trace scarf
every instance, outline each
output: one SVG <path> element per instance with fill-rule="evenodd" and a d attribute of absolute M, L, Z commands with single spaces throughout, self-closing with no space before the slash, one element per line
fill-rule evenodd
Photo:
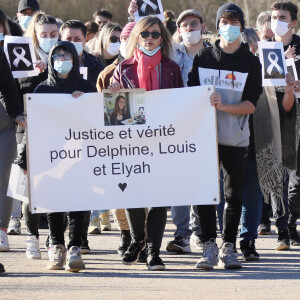
<path fill-rule="evenodd" d="M 47 64 L 48 64 L 48 58 L 49 54 L 45 53 L 40 47 L 36 47 L 36 48 L 37 60 L 40 60 Z"/>
<path fill-rule="evenodd" d="M 134 58 L 137 62 L 138 64 L 137 69 L 138 77 L 140 88 L 145 88 L 146 91 L 156 90 L 159 89 L 159 80 L 156 68 L 160 63 L 161 61 L 161 50 L 158 51 L 155 55 L 151 57 L 146 55 L 140 50 L 136 48 L 134 51 Z"/>
<path fill-rule="evenodd" d="M 287 118 L 281 118 L 278 106 L 279 95 L 277 95 L 274 87 L 265 87 L 264 91 L 259 100 L 253 118 L 254 136 L 258 177 L 260 186 L 266 202 L 269 202 L 269 194 L 273 194 L 277 211 L 281 211 L 285 212 L 283 201 L 283 179 L 285 175 L 289 175 L 292 181 L 297 180 L 296 175 L 297 149 L 299 141 L 300 113 L 299 104 L 296 97 L 294 107 Z"/>

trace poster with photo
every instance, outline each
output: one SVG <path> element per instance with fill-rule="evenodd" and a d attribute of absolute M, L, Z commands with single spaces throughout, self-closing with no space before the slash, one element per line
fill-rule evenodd
<path fill-rule="evenodd" d="M 39 70 L 35 67 L 34 63 L 36 62 L 36 57 L 33 45 L 32 38 L 28 37 L 7 36 L 6 34 L 4 42 L 4 50 L 11 68 L 12 73 L 14 78 L 18 78 L 29 77 L 37 76 L 39 74 Z"/>
<path fill-rule="evenodd" d="M 152 15 L 156 16 L 162 20 L 163 21 L 165 20 L 164 15 L 163 9 L 162 5 L 161 0 L 137 0 L 137 4 L 138 8 L 137 12 L 135 14 L 135 21 L 137 22 L 141 19 L 147 16 Z"/>
<path fill-rule="evenodd" d="M 287 73 L 285 57 L 284 55 L 283 44 L 280 42 L 258 42 L 259 51 L 259 55 L 260 61 L 262 65 L 262 72 L 263 86 L 286 86 L 285 74 Z"/>
<path fill-rule="evenodd" d="M 130 89 L 128 90 L 122 90 L 122 92 L 112 93 L 108 90 L 104 90 L 104 126 L 127 125 L 142 125 L 146 124 L 145 99 L 145 89 Z"/>
<path fill-rule="evenodd" d="M 287 72 L 291 74 L 295 80 L 299 80 L 298 77 L 296 68 L 294 59 L 292 58 L 286 60 Z M 295 97 L 300 98 L 300 92 L 294 94 L 297 96 Z"/>

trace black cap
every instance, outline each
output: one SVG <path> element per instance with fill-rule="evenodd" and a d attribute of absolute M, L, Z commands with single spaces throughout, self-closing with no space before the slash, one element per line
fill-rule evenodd
<path fill-rule="evenodd" d="M 244 18 L 244 14 L 241 8 L 238 6 L 232 3 L 227 3 L 219 8 L 217 12 L 216 25 L 217 32 L 218 30 L 219 24 L 221 16 L 227 12 L 231 12 L 237 15 L 237 16 L 241 23 L 242 29 L 244 30 L 245 23 Z"/>
<path fill-rule="evenodd" d="M 37 1 L 38 0 L 20 0 L 19 3 L 18 8 L 18 12 L 20 12 L 26 9 L 31 9 L 37 11 L 40 9 L 39 4 Z"/>

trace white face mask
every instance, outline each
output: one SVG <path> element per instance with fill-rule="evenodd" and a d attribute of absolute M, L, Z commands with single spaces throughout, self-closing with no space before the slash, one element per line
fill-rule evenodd
<path fill-rule="evenodd" d="M 195 45 L 199 43 L 202 37 L 201 30 L 197 30 L 199 31 L 183 32 L 181 34 L 182 38 L 185 45 L 190 46 Z"/>
<path fill-rule="evenodd" d="M 126 50 L 127 40 L 126 42 L 122 41 L 120 45 L 120 54 L 123 55 L 121 56 L 125 58 L 126 56 Z"/>
<path fill-rule="evenodd" d="M 290 23 L 283 22 L 278 20 L 271 20 L 271 29 L 275 35 L 282 37 L 282 36 L 286 35 L 289 30 L 288 26 Z"/>
<path fill-rule="evenodd" d="M 106 49 L 109 55 L 110 54 L 111 56 L 115 56 L 119 54 L 120 50 L 120 42 L 116 42 L 118 43 L 109 43 L 109 45 L 107 49 Z"/>

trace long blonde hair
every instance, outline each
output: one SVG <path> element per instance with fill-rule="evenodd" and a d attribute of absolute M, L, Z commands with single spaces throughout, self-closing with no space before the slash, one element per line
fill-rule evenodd
<path fill-rule="evenodd" d="M 27 29 L 24 35 L 26 37 L 30 37 L 34 40 L 33 41 L 34 48 L 39 48 L 38 41 L 36 34 L 36 27 L 37 25 L 50 24 L 54 24 L 58 26 L 56 19 L 51 16 L 47 15 L 46 14 L 46 13 L 42 11 L 38 11 L 40 12 L 35 13 L 31 20 Z"/>
<path fill-rule="evenodd" d="M 165 27 L 162 22 L 158 17 L 152 16 L 147 16 L 139 21 L 135 26 L 132 31 L 129 37 L 129 39 L 126 47 L 126 51 L 127 53 L 126 58 L 129 58 L 133 57 L 135 48 L 139 45 L 139 37 L 140 33 L 146 30 L 150 27 L 156 24 L 158 24 L 160 28 L 161 32 L 161 52 L 163 57 L 169 58 L 170 54 L 171 44 L 171 37 L 168 31 Z"/>
<path fill-rule="evenodd" d="M 113 33 L 113 32 L 118 31 L 122 32 L 122 28 L 119 24 L 115 23 L 107 23 L 107 24 L 103 26 L 98 36 L 98 33 L 95 37 L 94 47 L 92 53 L 95 57 L 99 57 L 99 56 L 103 57 L 104 51 L 108 46 L 110 42 L 110 38 Z"/>

